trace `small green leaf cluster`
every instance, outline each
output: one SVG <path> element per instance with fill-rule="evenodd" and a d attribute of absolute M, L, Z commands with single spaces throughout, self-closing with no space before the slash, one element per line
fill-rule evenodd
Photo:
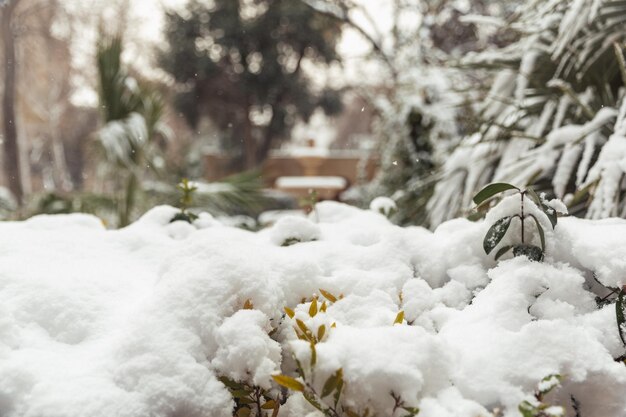
<path fill-rule="evenodd" d="M 297 318 L 294 309 L 285 307 L 284 311 L 289 318 L 295 321 L 293 329 L 298 339 L 309 343 L 311 351 L 311 356 L 307 366 L 303 366 L 303 362 L 298 358 L 294 357 L 297 377 L 282 374 L 273 376 L 274 381 L 281 386 L 289 390 L 300 393 L 311 406 L 327 417 L 377 417 L 369 408 L 362 410 L 356 410 L 344 403 L 342 398 L 346 385 L 342 367 L 326 378 L 320 390 L 315 380 L 316 370 L 318 363 L 316 346 L 326 340 L 330 331 L 336 327 L 336 323 L 332 323 L 329 329 L 323 324 L 316 329 L 311 329 L 301 320 Z M 308 310 L 308 315 L 312 318 L 320 314 L 326 313 L 328 306 L 342 299 L 342 295 L 336 296 L 327 290 L 319 289 L 324 299 L 320 302 L 317 296 L 311 300 Z M 394 408 L 390 415 L 397 415 L 400 411 L 402 417 L 415 417 L 419 412 L 418 408 L 406 406 L 401 398 L 393 393 L 390 394 L 395 401 Z M 397 316 L 394 324 L 401 324 L 404 319 L 404 312 L 400 311 Z"/>
<path fill-rule="evenodd" d="M 285 239 L 281 245 L 283 247 L 287 247 L 292 246 L 299 243 L 303 243 L 304 241 L 298 238 L 292 237 Z M 310 240 L 313 241 L 315 240 Z"/>
<path fill-rule="evenodd" d="M 545 254 L 545 232 L 541 223 L 535 214 L 529 213 L 525 205 L 529 203 L 534 205 L 539 208 L 550 222 L 553 228 L 556 227 L 558 218 L 555 210 L 545 204 L 532 188 L 523 190 L 513 185 L 505 183 L 494 183 L 487 186 L 474 196 L 473 200 L 479 208 L 483 207 L 495 197 L 507 191 L 516 190 L 520 197 L 520 209 L 519 213 L 503 217 L 495 222 L 490 228 L 486 234 L 483 241 L 483 248 L 486 254 L 490 254 L 500 243 L 507 233 L 513 219 L 518 218 L 521 222 L 520 240 L 517 244 L 504 246 L 497 251 L 495 258 L 497 260 L 508 252 L 512 250 L 514 256 L 525 256 L 534 261 L 542 261 Z M 533 219 L 540 241 L 540 246 L 526 242 L 525 223 L 527 218 Z M 530 201 L 524 197 L 527 195 L 530 199 Z"/>
<path fill-rule="evenodd" d="M 307 196 L 300 198 L 298 202 L 301 209 L 302 209 L 308 214 L 314 212 L 317 221 L 319 221 L 319 216 L 316 209 L 316 206 L 319 200 L 319 195 L 316 189 L 310 189 Z"/>
<path fill-rule="evenodd" d="M 562 378 L 559 374 L 554 374 L 546 377 L 539 383 L 535 392 L 533 400 L 525 400 L 520 404 L 518 408 L 523 417 L 565 417 L 565 411 L 563 407 L 559 406 L 551 405 L 545 401 L 545 397 L 553 390 L 560 385 Z"/>
<path fill-rule="evenodd" d="M 197 191 L 197 186 L 192 183 L 188 179 L 184 178 L 177 186 L 177 188 L 181 193 L 181 197 L 179 203 L 180 212 L 175 215 L 170 222 L 180 221 L 184 221 L 189 223 L 193 223 L 198 217 L 197 215 L 189 211 L 189 209 L 192 204 L 195 191 Z"/>
<path fill-rule="evenodd" d="M 277 417 L 280 407 L 280 402 L 278 398 L 273 398 L 269 392 L 257 386 L 242 382 L 238 382 L 223 376 L 218 379 L 227 387 L 231 394 L 235 403 L 233 414 L 234 417 Z"/>
<path fill-rule="evenodd" d="M 285 306 L 284 311 L 289 318 L 295 321 L 294 330 L 296 337 L 301 340 L 308 342 L 311 348 L 311 369 L 316 365 L 316 344 L 322 342 L 327 334 L 327 330 L 326 325 L 322 324 L 315 330 L 310 329 L 302 320 L 295 317 L 295 310 Z M 327 290 L 320 289 L 320 292 L 325 299 L 320 303 L 317 296 L 313 297 L 310 303 L 308 313 L 311 318 L 315 317 L 319 313 L 326 313 L 328 306 L 333 304 L 343 297 L 342 295 L 337 297 Z M 332 323 L 331 328 L 335 328 L 337 323 Z M 304 304 L 307 300 L 302 300 Z"/>

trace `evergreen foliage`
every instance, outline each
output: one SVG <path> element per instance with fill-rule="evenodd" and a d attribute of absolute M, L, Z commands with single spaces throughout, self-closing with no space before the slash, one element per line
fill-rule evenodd
<path fill-rule="evenodd" d="M 237 156 L 246 168 L 254 168 L 263 161 L 274 144 L 288 137 L 291 128 L 299 118 L 307 120 L 318 107 L 330 114 L 338 112 L 341 108 L 339 92 L 330 88 L 320 91 L 313 86 L 313 80 L 304 72 L 303 63 L 307 61 L 319 66 L 326 66 L 339 60 L 335 48 L 341 29 L 336 22 L 315 12 L 298 1 L 288 0 L 263 0 L 252 3 L 240 0 L 217 0 L 210 5 L 199 1 L 191 1 L 184 13 L 171 12 L 167 15 L 166 36 L 169 47 L 161 56 L 161 64 L 182 87 L 177 99 L 177 106 L 193 127 L 205 115 L 222 131 L 222 146 Z"/>

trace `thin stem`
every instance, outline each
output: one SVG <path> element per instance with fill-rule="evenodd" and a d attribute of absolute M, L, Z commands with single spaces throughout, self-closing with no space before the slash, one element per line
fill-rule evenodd
<path fill-rule="evenodd" d="M 610 296 L 615 295 L 618 291 L 619 293 L 619 289 L 613 289 L 609 294 L 599 300 L 600 301 L 606 301 Z"/>
<path fill-rule="evenodd" d="M 259 387 L 255 387 L 255 398 L 254 398 L 257 409 L 258 415 L 258 417 L 262 417 L 263 414 L 261 406 L 261 402 L 260 400 L 261 396 Z"/>
<path fill-rule="evenodd" d="M 521 193 L 520 191 L 521 199 L 521 218 L 520 216 L 521 222 L 521 240 L 522 244 L 525 244 L 525 229 L 524 222 L 525 224 L 524 205 L 524 198 L 526 191 L 522 191 Z"/>

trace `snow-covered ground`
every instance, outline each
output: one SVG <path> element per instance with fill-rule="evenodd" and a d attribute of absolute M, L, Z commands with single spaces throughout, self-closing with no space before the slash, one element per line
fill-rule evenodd
<path fill-rule="evenodd" d="M 626 367 L 613 359 L 625 354 L 616 326 L 615 305 L 597 308 L 593 290 L 604 296 L 592 276 L 610 287 L 626 284 L 626 220 L 594 221 L 562 218 L 554 231 L 547 231 L 546 262 L 537 264 L 522 257 L 496 262 L 482 250 L 482 241 L 490 222 L 472 223 L 461 218 L 443 224 L 433 233 L 421 228 L 398 228 L 379 213 L 327 202 L 319 204 L 310 219 L 284 218 L 258 234 L 220 225 L 205 214 L 193 226 L 182 222 L 168 224 L 177 209 L 157 207 L 132 226 L 118 231 L 106 231 L 98 219 L 83 215 L 37 217 L 21 223 L 0 223 L 0 415 L 4 417 L 231 417 L 234 402 L 219 376 L 259 386 L 275 397 L 281 392 L 270 376 L 280 373 L 295 377 L 293 354 L 305 366 L 310 387 L 320 390 L 328 378 L 341 368 L 345 385 L 340 402 L 360 415 L 392 416 L 396 396 L 407 407 L 420 407 L 419 417 L 519 415 L 518 406 L 523 400 L 534 401 L 533 393 L 541 379 L 558 373 L 563 380 L 545 402 L 564 407 L 573 416 L 572 404 L 579 403 L 581 416 L 618 417 L 626 415 Z M 301 395 L 292 393 L 280 410 L 280 417 L 316 416 Z M 311 345 L 296 337 L 297 318 L 317 336 L 323 324 L 325 331 L 315 345 L 316 361 L 310 373 Z M 340 299 L 333 302 L 321 294 L 320 288 Z M 293 319 L 284 313 L 285 306 L 296 312 Z"/>

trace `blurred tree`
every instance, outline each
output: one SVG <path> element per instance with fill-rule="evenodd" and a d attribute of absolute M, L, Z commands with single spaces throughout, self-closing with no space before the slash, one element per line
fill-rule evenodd
<path fill-rule="evenodd" d="M 470 77 L 479 78 L 478 74 L 462 71 L 454 66 L 454 62 L 469 52 L 488 48 L 495 42 L 503 42 L 497 30 L 485 37 L 470 17 L 485 14 L 495 20 L 512 6 L 515 0 L 500 0 L 493 11 L 494 2 L 480 0 L 461 2 L 453 0 L 398 0 L 391 2 L 384 9 L 371 0 L 298 0 L 303 4 L 359 34 L 370 46 L 368 61 L 378 63 L 381 76 L 374 79 L 376 89 L 367 80 L 358 89 L 375 114 L 372 129 L 378 143 L 376 148 L 381 168 L 373 181 L 356 188 L 349 194 L 352 202 L 366 207 L 373 198 L 380 196 L 392 197 L 399 208 L 390 219 L 399 224 L 426 224 L 428 220 L 427 205 L 432 196 L 436 180 L 432 173 L 445 159 L 448 148 L 456 144 L 466 128 L 465 119 L 471 118 L 471 107 L 464 104 L 462 91 L 472 85 Z"/>
<path fill-rule="evenodd" d="M 157 166 L 158 147 L 154 142 L 156 135 L 167 136 L 167 130 L 161 121 L 164 109 L 164 103 L 161 93 L 151 86 L 137 83 L 135 79 L 129 76 L 122 62 L 123 41 L 119 36 L 103 36 L 98 43 L 97 60 L 100 105 L 105 124 L 97 136 L 106 156 L 105 167 L 114 170 L 116 179 L 122 183 L 117 183 L 116 190 L 123 190 L 118 202 L 118 226 L 125 226 L 130 223 L 138 192 L 147 167 L 153 169 Z"/>
<path fill-rule="evenodd" d="M 3 48 L 4 86 L 2 101 L 2 112 L 4 127 L 4 136 L 3 140 L 4 150 L 4 166 L 6 179 L 10 190 L 19 202 L 23 197 L 23 188 L 20 161 L 19 143 L 17 133 L 15 103 L 16 105 L 16 86 L 17 70 L 15 40 L 16 36 L 15 27 L 13 21 L 14 12 L 20 0 L 10 0 L 0 3 L 1 33 Z"/>
<path fill-rule="evenodd" d="M 311 79 L 306 75 L 302 65 L 305 60 L 324 66 L 339 60 L 335 47 L 341 32 L 339 23 L 294 0 L 218 0 L 207 2 L 192 0 L 184 13 L 171 13 L 167 15 L 166 35 L 170 49 L 161 56 L 161 64 L 185 89 L 178 97 L 178 107 L 194 127 L 203 115 L 208 116 L 224 134 L 228 146 L 237 152 L 245 168 L 254 168 L 263 161 L 276 141 L 285 138 L 299 117 L 306 121 L 318 107 L 331 114 L 341 109 L 339 92 L 331 89 L 315 93 Z"/>

